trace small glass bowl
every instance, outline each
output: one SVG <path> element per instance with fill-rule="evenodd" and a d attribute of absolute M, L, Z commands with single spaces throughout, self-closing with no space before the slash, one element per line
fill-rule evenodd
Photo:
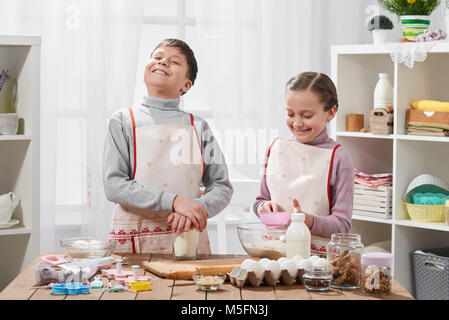
<path fill-rule="evenodd" d="M 226 279 L 226 275 L 224 274 L 219 273 L 219 274 L 212 275 L 202 274 L 197 272 L 191 275 L 195 283 L 199 288 L 200 289 L 206 291 L 216 291 L 220 289 Z"/>
<path fill-rule="evenodd" d="M 303 283 L 307 290 L 314 291 L 325 291 L 329 290 L 332 280 L 332 275 L 328 267 L 323 267 L 320 268 L 316 267 L 312 267 L 310 268 L 305 268 L 305 272 L 303 276 Z"/>

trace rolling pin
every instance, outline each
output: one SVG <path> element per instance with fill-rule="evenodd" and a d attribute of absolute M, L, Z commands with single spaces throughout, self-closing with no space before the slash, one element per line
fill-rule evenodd
<path fill-rule="evenodd" d="M 198 267 L 196 268 L 196 272 L 198 272 L 204 275 L 214 275 L 219 273 L 226 274 L 231 272 L 235 266 L 235 264 L 230 265 L 210 266 Z M 174 271 L 169 273 L 166 277 L 167 279 L 178 280 L 187 280 L 192 279 L 192 274 L 195 273 L 191 271 L 187 271 L 183 270 L 184 271 Z"/>

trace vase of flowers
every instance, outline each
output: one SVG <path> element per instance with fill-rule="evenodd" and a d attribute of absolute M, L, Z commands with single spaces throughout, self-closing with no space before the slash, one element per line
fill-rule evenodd
<path fill-rule="evenodd" d="M 393 23 L 387 16 L 383 15 L 374 16 L 368 23 L 367 28 L 372 33 L 373 39 L 374 44 L 383 44 L 388 42 L 390 37 L 390 33 L 393 28 Z"/>
<path fill-rule="evenodd" d="M 419 35 L 429 28 L 430 24 L 430 15 L 440 4 L 440 0 L 378 0 L 379 4 L 386 9 L 396 14 L 399 18 L 402 24 L 403 36 L 407 41 L 415 42 L 418 35 Z"/>

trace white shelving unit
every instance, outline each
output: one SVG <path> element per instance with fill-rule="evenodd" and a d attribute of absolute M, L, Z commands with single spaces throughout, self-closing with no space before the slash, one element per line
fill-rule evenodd
<path fill-rule="evenodd" d="M 353 215 L 352 232 L 361 234 L 363 243 L 368 244 L 377 241 L 391 240 L 394 259 L 394 275 L 408 291 L 414 294 L 410 252 L 415 249 L 423 249 L 449 246 L 449 227 L 443 223 L 420 223 L 411 221 L 403 204 L 403 199 L 407 186 L 414 177 L 424 173 L 432 174 L 449 183 L 449 137 L 410 136 L 405 134 L 406 112 L 413 100 L 428 99 L 449 101 L 449 43 L 438 43 L 432 49 L 424 62 L 418 63 L 411 69 L 401 64 L 394 64 L 385 45 L 356 45 L 332 47 L 332 77 L 337 86 L 339 98 L 339 109 L 335 118 L 330 125 L 331 136 L 351 153 L 354 166 L 363 172 L 372 173 L 393 172 L 393 209 L 392 219 L 384 220 Z M 369 133 L 358 133 L 346 132 L 346 115 L 350 113 L 363 113 L 365 117 L 365 127 L 368 128 L 369 114 L 373 106 L 373 92 L 378 79 L 378 73 L 387 72 L 394 88 L 394 132 L 390 135 L 376 135 Z"/>
<path fill-rule="evenodd" d="M 0 93 L 0 113 L 17 112 L 20 116 L 18 135 L 0 135 L 0 194 L 13 192 L 20 198 L 20 202 L 14 213 L 12 218 L 21 220 L 19 224 L 9 229 L 0 229 L 0 278 L 0 291 L 21 272 L 23 268 L 31 263 L 39 254 L 39 238 L 40 222 L 39 218 L 40 202 L 40 125 L 40 52 L 41 38 L 37 36 L 0 35 L 0 69 L 5 69 L 9 71 L 10 79 Z M 16 103 L 9 103 L 5 96 L 6 91 L 13 83 L 17 84 Z"/>

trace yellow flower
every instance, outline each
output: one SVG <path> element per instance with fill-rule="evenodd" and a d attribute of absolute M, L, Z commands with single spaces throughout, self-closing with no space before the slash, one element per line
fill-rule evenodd
<path fill-rule="evenodd" d="M 408 3 L 412 4 L 416 2 L 416 0 L 407 0 Z"/>

